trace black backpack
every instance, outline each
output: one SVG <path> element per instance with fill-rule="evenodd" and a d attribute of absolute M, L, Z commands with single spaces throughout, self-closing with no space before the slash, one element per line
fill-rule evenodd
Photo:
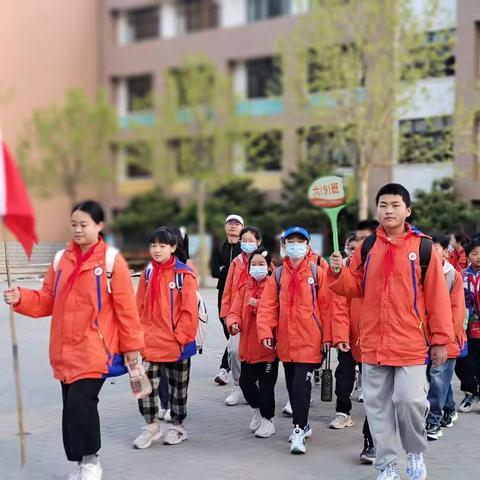
<path fill-rule="evenodd" d="M 430 262 L 432 250 L 433 243 L 431 239 L 426 237 L 421 237 L 420 245 L 419 250 L 419 255 L 421 270 L 421 283 L 422 287 L 423 287 L 427 270 Z M 365 239 L 361 246 L 361 256 L 362 262 L 361 264 L 362 268 L 365 263 L 369 253 L 376 241 L 377 237 L 376 233 L 374 232 Z"/>

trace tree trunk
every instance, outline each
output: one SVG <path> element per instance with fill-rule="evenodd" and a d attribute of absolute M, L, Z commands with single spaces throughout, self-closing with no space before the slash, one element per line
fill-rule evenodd
<path fill-rule="evenodd" d="M 358 212 L 359 220 L 363 220 L 368 219 L 369 215 L 368 202 L 368 192 L 370 172 L 369 168 L 360 168 L 357 173 L 358 185 Z"/>
<path fill-rule="evenodd" d="M 206 191 L 205 179 L 199 179 L 196 183 L 197 211 L 197 216 L 199 240 L 199 258 L 198 263 L 199 283 L 200 287 L 205 287 L 208 268 L 208 255 L 206 241 L 206 213 L 205 209 Z"/>

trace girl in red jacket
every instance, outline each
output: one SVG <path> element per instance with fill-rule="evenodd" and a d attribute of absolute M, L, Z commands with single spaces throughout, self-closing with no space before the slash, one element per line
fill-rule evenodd
<path fill-rule="evenodd" d="M 187 394 L 190 372 L 190 357 L 196 353 L 195 337 L 198 325 L 197 284 L 195 273 L 186 263 L 186 258 L 179 258 L 178 239 L 172 231 L 164 226 L 154 231 L 150 240 L 150 253 L 153 260 L 145 269 L 141 277 L 137 292 L 137 301 L 141 322 L 145 332 L 144 366 L 154 388 L 150 396 L 139 400 L 139 409 L 146 422 L 140 434 L 133 442 L 134 448 L 142 449 L 150 447 L 153 441 L 159 440 L 163 435 L 159 427 L 158 389 L 162 373 L 166 374 L 168 381 L 172 424 L 169 428 L 163 440 L 164 444 L 171 445 L 179 444 L 188 437 L 183 422 L 187 415 Z"/>
<path fill-rule="evenodd" d="M 240 288 L 227 317 L 227 325 L 232 336 L 242 333 L 239 346 L 239 353 L 241 364 L 240 386 L 244 396 L 248 403 L 254 410 L 254 415 L 250 423 L 250 430 L 254 432 L 256 437 L 267 438 L 275 434 L 275 428 L 272 419 L 274 415 L 275 407 L 274 389 L 278 374 L 278 363 L 275 352 L 264 347 L 260 342 L 258 337 L 256 319 L 257 307 L 268 277 L 272 273 L 271 256 L 263 247 L 259 247 L 251 256 L 249 260 L 249 280 Z"/>

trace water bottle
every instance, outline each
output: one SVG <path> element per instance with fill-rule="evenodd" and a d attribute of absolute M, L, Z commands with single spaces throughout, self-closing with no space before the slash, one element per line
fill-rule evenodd
<path fill-rule="evenodd" d="M 129 374 L 130 380 L 130 384 L 133 395 L 138 399 L 146 398 L 152 391 L 152 386 L 143 366 L 141 363 L 137 363 L 133 368 L 127 362 L 127 367 Z"/>

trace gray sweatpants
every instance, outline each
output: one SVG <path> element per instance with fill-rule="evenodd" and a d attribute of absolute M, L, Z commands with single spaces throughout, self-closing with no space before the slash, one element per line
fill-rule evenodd
<path fill-rule="evenodd" d="M 234 384 L 238 386 L 241 372 L 241 363 L 239 355 L 239 349 L 240 335 L 242 334 L 238 334 L 230 337 L 227 343 L 228 359 L 229 366 L 234 382 Z"/>
<path fill-rule="evenodd" d="M 397 424 L 403 449 L 408 453 L 421 453 L 427 450 L 425 423 L 429 408 L 427 399 L 428 387 L 426 372 L 426 365 L 420 365 L 404 367 L 382 366 L 373 365 L 364 363 L 362 367 L 362 388 L 367 415 L 376 450 L 375 467 L 383 472 L 389 462 L 397 462 L 398 454 L 396 447 L 397 435 Z"/>

